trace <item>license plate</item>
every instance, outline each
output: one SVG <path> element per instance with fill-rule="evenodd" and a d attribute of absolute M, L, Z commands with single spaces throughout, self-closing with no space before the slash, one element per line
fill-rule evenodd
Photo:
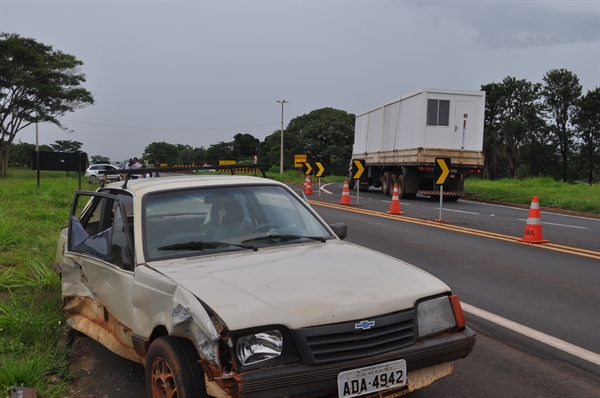
<path fill-rule="evenodd" d="M 406 360 L 398 360 L 396 361 L 338 373 L 338 394 L 340 398 L 348 398 L 392 388 L 400 387 L 406 385 Z"/>

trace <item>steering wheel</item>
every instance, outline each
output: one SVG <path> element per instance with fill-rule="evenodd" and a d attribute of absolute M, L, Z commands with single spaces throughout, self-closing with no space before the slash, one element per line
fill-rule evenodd
<path fill-rule="evenodd" d="M 248 232 L 248 234 L 251 234 L 261 232 L 266 232 L 270 229 L 273 228 L 277 228 L 279 227 L 275 225 L 270 223 L 263 223 L 265 224 L 260 224 L 258 225 Z"/>

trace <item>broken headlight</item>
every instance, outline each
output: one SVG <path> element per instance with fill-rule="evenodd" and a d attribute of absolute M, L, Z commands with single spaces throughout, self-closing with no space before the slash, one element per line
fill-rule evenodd
<path fill-rule="evenodd" d="M 418 330 L 418 337 L 422 338 L 428 336 L 453 328 L 457 326 L 452 306 L 448 297 L 442 297 L 430 300 L 424 301 L 418 304 L 417 308 Z"/>
<path fill-rule="evenodd" d="M 238 359 L 242 365 L 249 365 L 275 358 L 281 355 L 283 351 L 283 336 L 279 330 L 272 330 L 244 336 L 238 339 L 236 346 L 236 354 Z"/>

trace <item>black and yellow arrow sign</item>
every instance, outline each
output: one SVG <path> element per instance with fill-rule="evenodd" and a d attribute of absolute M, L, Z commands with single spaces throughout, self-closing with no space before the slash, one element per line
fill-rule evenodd
<path fill-rule="evenodd" d="M 303 163 L 304 165 L 303 170 L 305 175 L 311 175 L 312 173 L 313 168 L 311 164 L 309 162 L 305 162 Z"/>
<path fill-rule="evenodd" d="M 319 178 L 322 177 L 325 171 L 325 167 L 321 164 L 323 163 L 317 161 L 316 163 L 315 161 L 315 166 L 316 166 L 318 170 L 315 173 L 315 177 Z"/>
<path fill-rule="evenodd" d="M 451 160 L 450 158 L 435 158 L 436 164 L 434 168 L 434 179 L 436 180 L 435 185 L 443 185 L 445 182 L 450 172 L 450 168 Z"/>
<path fill-rule="evenodd" d="M 355 159 L 353 161 L 353 168 L 352 172 L 353 176 L 353 179 L 360 179 L 365 169 L 365 160 Z"/>

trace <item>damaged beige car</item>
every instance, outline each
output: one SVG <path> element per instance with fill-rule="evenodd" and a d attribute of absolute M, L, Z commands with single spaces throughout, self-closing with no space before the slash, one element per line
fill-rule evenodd
<path fill-rule="evenodd" d="M 145 366 L 147 397 L 352 397 L 399 396 L 429 384 L 453 372 L 453 361 L 468 356 L 475 343 L 475 333 L 466 325 L 458 299 L 444 283 L 415 267 L 391 257 L 343 241 L 347 232 L 344 224 L 327 225 L 309 205 L 284 184 L 262 178 L 231 176 L 187 176 L 144 179 L 108 184 L 94 192 L 76 191 L 68 226 L 62 230 L 57 249 L 57 268 L 62 274 L 64 316 L 71 327 L 100 342 L 115 353 Z"/>

